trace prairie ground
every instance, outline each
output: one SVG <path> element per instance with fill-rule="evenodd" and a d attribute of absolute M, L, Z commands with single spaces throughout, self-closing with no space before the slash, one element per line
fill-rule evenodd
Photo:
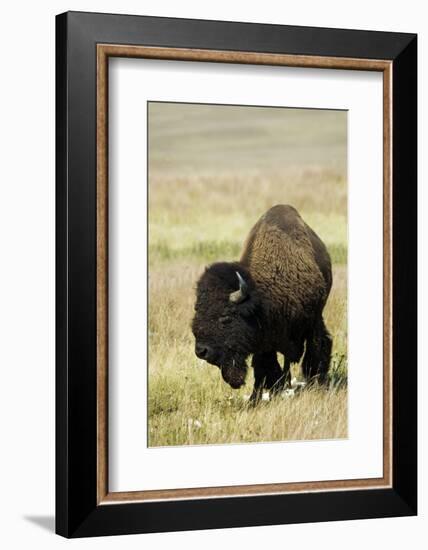
<path fill-rule="evenodd" d="M 149 107 L 149 430 L 149 446 L 226 443 L 343 438 L 347 435 L 347 247 L 346 112 L 285 109 L 246 108 L 151 103 Z M 239 259 L 243 242 L 251 227 L 268 208 L 279 203 L 292 204 L 327 245 L 333 261 L 333 287 L 324 313 L 326 324 L 333 338 L 333 351 L 328 390 L 317 387 L 306 388 L 294 397 L 279 396 L 254 408 L 248 406 L 246 399 L 252 388 L 252 371 L 250 367 L 246 385 L 239 390 L 232 390 L 222 379 L 218 369 L 197 359 L 194 353 L 194 339 L 190 329 L 195 296 L 195 284 L 205 266 L 213 262 Z M 301 380 L 300 365 L 294 365 L 292 375 Z"/>

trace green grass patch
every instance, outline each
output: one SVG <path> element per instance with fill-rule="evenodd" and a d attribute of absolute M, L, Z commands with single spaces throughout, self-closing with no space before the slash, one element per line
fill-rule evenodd
<path fill-rule="evenodd" d="M 149 258 L 151 262 L 162 261 L 168 261 L 180 259 L 189 259 L 202 260 L 209 262 L 218 261 L 222 259 L 229 260 L 238 259 L 241 251 L 241 247 L 240 243 L 228 241 L 200 241 L 186 247 L 180 248 L 172 248 L 165 242 L 160 242 L 149 247 Z"/>
<path fill-rule="evenodd" d="M 166 262 L 184 259 L 202 261 L 208 262 L 238 260 L 241 254 L 242 246 L 239 242 L 228 241 L 224 240 L 218 241 L 210 241 L 204 241 L 196 242 L 189 246 L 178 248 L 172 247 L 165 241 L 158 242 L 149 246 L 149 259 L 151 263 L 156 263 L 159 261 Z M 346 264 L 347 260 L 347 249 L 346 245 L 340 244 L 332 244 L 328 248 L 333 264 Z"/>

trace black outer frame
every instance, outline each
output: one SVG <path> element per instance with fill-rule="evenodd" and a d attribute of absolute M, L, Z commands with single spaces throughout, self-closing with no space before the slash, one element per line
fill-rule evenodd
<path fill-rule="evenodd" d="M 56 374 L 56 533 L 66 537 L 75 537 L 263 525 L 416 515 L 417 506 L 417 224 L 417 36 L 412 34 L 271 25 L 73 12 L 69 12 L 56 17 Z M 375 59 L 393 61 L 393 417 L 393 487 L 389 489 L 371 489 L 137 503 L 97 505 L 96 358 L 96 43 L 156 46 Z"/>

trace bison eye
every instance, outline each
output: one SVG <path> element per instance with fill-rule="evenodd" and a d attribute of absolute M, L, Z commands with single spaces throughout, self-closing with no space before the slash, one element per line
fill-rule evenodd
<path fill-rule="evenodd" d="M 224 316 L 220 317 L 219 321 L 221 325 L 226 325 L 232 322 L 232 317 L 228 316 Z"/>

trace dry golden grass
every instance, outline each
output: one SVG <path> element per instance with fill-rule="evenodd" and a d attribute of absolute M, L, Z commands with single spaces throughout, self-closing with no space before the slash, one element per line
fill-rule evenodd
<path fill-rule="evenodd" d="M 182 116 L 180 108 L 155 104 L 150 109 L 149 235 L 149 446 L 343 438 L 347 436 L 347 268 L 347 221 L 346 162 L 344 158 L 346 127 L 344 113 L 315 112 L 283 111 L 280 117 L 260 110 L 245 119 L 245 124 L 262 130 L 237 141 L 239 126 L 244 121 L 242 109 L 234 118 L 230 111 L 197 109 L 195 113 L 186 106 L 187 118 Z M 223 382 L 218 369 L 198 360 L 194 354 L 194 340 L 190 328 L 193 312 L 195 283 L 206 265 L 215 261 L 238 259 L 243 242 L 250 228 L 267 209 L 277 203 L 291 203 L 327 244 L 333 260 L 333 288 L 325 310 L 326 325 L 334 338 L 330 389 L 309 388 L 292 398 L 278 397 L 255 408 L 248 407 L 245 396 L 251 393 L 252 371 L 250 367 L 245 387 L 236 392 Z M 282 136 L 284 126 L 299 134 L 292 158 L 287 153 L 285 162 L 279 153 L 288 142 L 293 143 L 293 135 Z M 300 378 L 299 365 L 293 367 L 293 374 Z"/>
<path fill-rule="evenodd" d="M 225 393 L 223 388 L 219 388 L 220 380 L 209 378 L 205 388 L 201 388 L 199 384 L 187 384 L 188 391 L 178 399 L 172 401 L 171 408 L 156 414 L 156 398 L 152 404 L 153 416 L 150 426 L 150 446 L 242 443 L 296 440 L 332 439 L 347 437 L 347 398 L 345 389 L 327 391 L 316 389 L 303 391 L 300 396 L 288 399 L 280 398 L 252 407 L 247 406 L 241 395 Z"/>

